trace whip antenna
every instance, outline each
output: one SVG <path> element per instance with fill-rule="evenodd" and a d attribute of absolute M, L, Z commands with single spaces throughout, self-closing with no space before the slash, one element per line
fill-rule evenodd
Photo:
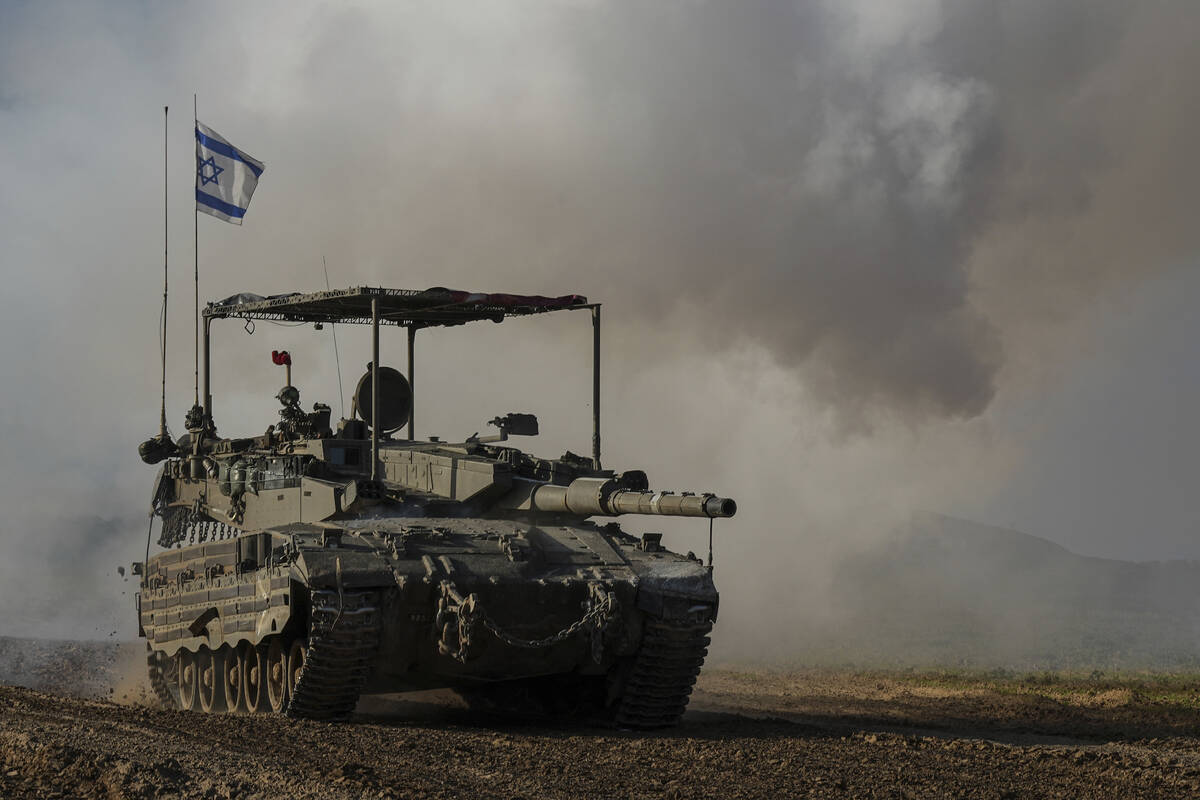
<path fill-rule="evenodd" d="M 714 521 L 713 517 L 709 517 L 708 548 L 708 562 L 707 566 L 711 572 L 713 565 L 713 527 Z"/>
<path fill-rule="evenodd" d="M 167 438 L 165 403 L 167 329 L 168 290 L 168 171 L 168 106 L 164 106 L 164 287 L 162 308 L 160 318 L 160 348 L 162 388 L 160 412 L 160 438 Z"/>
<path fill-rule="evenodd" d="M 142 442 L 138 447 L 139 455 L 145 463 L 155 464 L 175 454 L 177 449 L 168 432 L 166 421 L 165 401 L 166 397 L 166 363 L 168 323 L 168 222 L 168 151 L 167 147 L 168 119 L 168 106 L 164 106 L 164 276 L 162 305 L 160 311 L 160 329 L 159 333 L 160 345 L 161 383 L 160 428 L 157 436 Z"/>
<path fill-rule="evenodd" d="M 336 324 L 330 322 L 330 327 L 332 332 L 335 355 L 335 362 L 337 369 L 339 396 L 340 416 L 345 419 L 344 398 L 344 394 L 339 354 L 336 335 Z M 330 284 L 326 260 L 323 254 L 322 259 L 326 287 L 327 291 L 330 290 Z"/>

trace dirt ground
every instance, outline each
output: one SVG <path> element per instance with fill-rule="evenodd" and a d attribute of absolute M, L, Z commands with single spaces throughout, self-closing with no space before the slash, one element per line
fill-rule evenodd
<path fill-rule="evenodd" d="M 680 728 L 646 734 L 532 720 L 517 721 L 473 716 L 449 692 L 364 699 L 353 723 L 326 724 L 264 716 L 209 716 L 151 709 L 136 676 L 121 676 L 133 653 L 107 662 L 108 681 L 122 687 L 110 694 L 94 679 L 87 693 L 118 700 L 68 696 L 69 687 L 44 680 L 63 671 L 45 668 L 33 676 L 48 691 L 0 686 L 0 798 L 575 798 L 810 797 L 1147 798 L 1200 797 L 1200 684 L 1184 676 L 996 676 L 944 673 L 793 672 L 707 669 Z M 96 653 L 76 646 L 61 663 L 78 676 Z"/>

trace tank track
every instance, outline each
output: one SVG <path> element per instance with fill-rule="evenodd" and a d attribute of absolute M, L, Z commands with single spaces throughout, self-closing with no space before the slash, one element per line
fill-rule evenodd
<path fill-rule="evenodd" d="M 366 681 L 374 667 L 380 632 L 379 615 L 374 594 L 369 592 L 344 592 L 339 599 L 339 592 L 314 590 L 311 595 L 310 621 L 307 654 L 286 709 L 288 717 L 322 720 L 344 719 L 353 712 Z"/>
<path fill-rule="evenodd" d="M 681 623 L 657 619 L 647 621 L 641 647 L 628 674 L 617 706 L 614 720 L 617 726 L 632 729 L 649 729 L 671 727 L 678 724 L 686 708 L 693 687 L 706 655 L 712 623 Z"/>
<path fill-rule="evenodd" d="M 152 652 L 147 658 L 148 675 L 152 690 L 164 709 L 177 709 L 178 705 L 167 678 L 158 654 Z"/>

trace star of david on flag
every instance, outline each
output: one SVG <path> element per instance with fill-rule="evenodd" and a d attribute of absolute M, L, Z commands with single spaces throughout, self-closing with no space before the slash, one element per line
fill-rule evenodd
<path fill-rule="evenodd" d="M 234 224 L 240 225 L 249 205 L 251 197 L 264 168 L 264 164 L 236 148 L 209 127 L 196 122 L 196 157 L 197 163 L 196 196 L 197 210 Z"/>
<path fill-rule="evenodd" d="M 216 165 L 213 156 L 205 160 L 201 161 L 199 166 L 198 175 L 202 187 L 211 182 L 217 182 L 218 175 L 225 170 Z"/>

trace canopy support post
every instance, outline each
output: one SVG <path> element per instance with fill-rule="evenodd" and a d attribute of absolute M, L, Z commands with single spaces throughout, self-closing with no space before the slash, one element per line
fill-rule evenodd
<path fill-rule="evenodd" d="M 372 330 L 371 396 L 371 452 L 372 456 L 371 473 L 371 481 L 378 481 L 379 449 L 379 428 L 378 424 L 379 408 L 379 379 L 378 375 L 379 359 L 379 319 L 378 296 L 374 294 L 371 298 Z"/>
<path fill-rule="evenodd" d="M 600 334 L 601 328 L 600 305 L 597 304 L 591 307 L 593 328 L 593 380 L 592 395 L 593 423 L 593 467 L 596 471 L 601 469 L 600 405 Z"/>
<path fill-rule="evenodd" d="M 204 417 L 203 422 L 206 428 L 212 428 L 212 399 L 210 385 L 210 331 L 212 318 L 206 316 L 203 320 L 203 410 Z"/>
<path fill-rule="evenodd" d="M 407 430 L 407 437 L 409 441 L 413 441 L 415 437 L 414 430 L 414 413 L 415 399 L 414 376 L 414 345 L 416 328 L 410 324 L 407 328 L 407 377 L 412 395 L 409 410 Z"/>

